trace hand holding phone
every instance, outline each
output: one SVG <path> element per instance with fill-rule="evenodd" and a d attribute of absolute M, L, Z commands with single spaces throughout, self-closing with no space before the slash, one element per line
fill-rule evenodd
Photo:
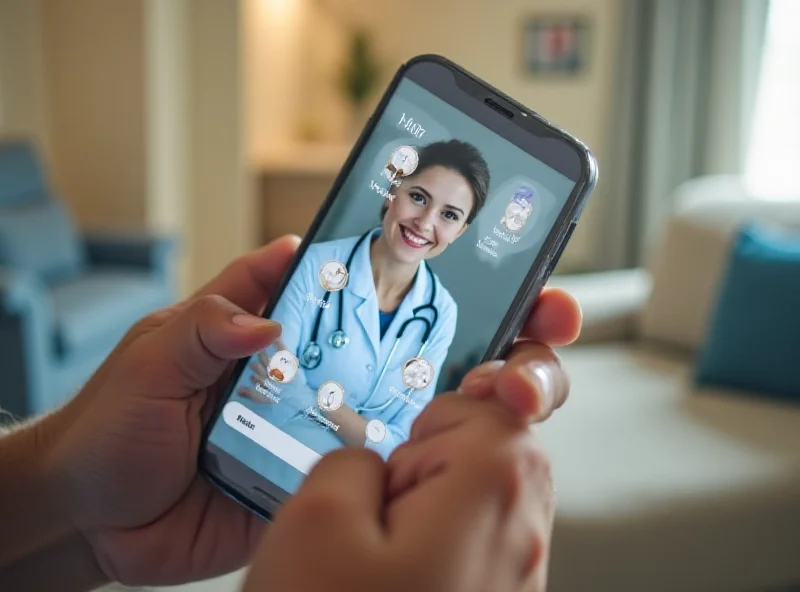
<path fill-rule="evenodd" d="M 201 471 L 227 494 L 268 519 L 297 489 L 324 454 L 342 447 L 367 447 L 386 459 L 409 438 L 415 420 L 439 393 L 456 389 L 473 365 L 505 357 L 572 233 L 597 176 L 594 159 L 582 143 L 442 57 L 422 56 L 401 67 L 314 221 L 278 294 L 264 313 L 282 324 L 281 343 L 240 364 L 206 434 L 200 461 Z"/>
<path fill-rule="evenodd" d="M 475 401 L 459 395 L 441 395 L 423 411 L 412 439 L 397 449 L 386 466 L 375 453 L 352 449 L 331 453 L 316 466 L 297 495 L 290 499 L 272 525 L 254 559 L 245 590 L 302 590 L 310 592 L 329 590 L 404 592 L 447 592 L 543 590 L 554 506 L 549 461 L 528 426 L 497 401 Z M 390 490 L 398 475 L 405 483 L 401 489 Z"/>
<path fill-rule="evenodd" d="M 211 577 L 239 568 L 252 557 L 265 523 L 254 514 L 223 496 L 196 474 L 196 462 L 201 432 L 229 382 L 229 373 L 236 359 L 259 351 L 275 338 L 275 328 L 264 324 L 256 314 L 261 311 L 289 265 L 297 247 L 296 240 L 285 237 L 235 261 L 191 298 L 147 317 L 133 327 L 104 364 L 70 403 L 43 419 L 38 427 L 45 457 L 39 460 L 54 477 L 45 491 L 53 510 L 66 510 L 104 578 L 132 585 L 167 585 Z M 563 346 L 576 338 L 580 327 L 580 312 L 573 299 L 560 290 L 544 291 L 520 336 L 534 342 Z M 530 374 L 528 391 L 497 392 L 504 402 L 530 398 L 523 408 L 540 410 L 539 418 L 546 417 L 555 401 L 537 391 L 535 374 Z M 555 371 L 550 354 L 542 356 L 524 341 L 512 351 L 511 358 L 521 361 L 514 352 L 528 352 L 516 378 L 510 361 L 498 385 L 524 379 L 524 369 L 545 364 Z M 495 387 L 492 381 L 478 380 L 468 389 L 473 397 L 489 396 Z M 481 367 L 471 377 L 480 377 Z"/>

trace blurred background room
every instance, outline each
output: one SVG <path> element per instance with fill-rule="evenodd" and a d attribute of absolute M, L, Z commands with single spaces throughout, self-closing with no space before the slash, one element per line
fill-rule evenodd
<path fill-rule="evenodd" d="M 571 400 L 540 430 L 553 459 L 558 496 L 550 591 L 800 591 L 800 311 L 800 0 L 407 0 L 401 4 L 378 0 L 0 0 L 0 366 L 4 379 L 0 405 L 21 417 L 48 411 L 76 391 L 134 320 L 195 290 L 236 256 L 285 233 L 304 233 L 394 71 L 405 59 L 420 53 L 444 54 L 584 141 L 599 159 L 600 182 L 551 282 L 573 291 L 585 310 L 585 330 L 578 344 L 561 352 L 573 380 Z M 233 591 L 242 574 L 185 587 L 190 591 Z"/>

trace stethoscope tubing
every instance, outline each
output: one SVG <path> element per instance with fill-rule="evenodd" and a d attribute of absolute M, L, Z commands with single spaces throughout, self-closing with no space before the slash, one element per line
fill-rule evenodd
<path fill-rule="evenodd" d="M 304 348 L 304 352 L 309 345 L 314 344 L 318 344 L 319 331 L 321 323 L 322 315 L 325 309 L 324 307 L 320 307 L 317 314 L 309 343 Z M 349 271 L 357 251 L 360 246 L 372 232 L 372 229 L 360 237 L 354 246 L 346 262 L 346 267 Z M 339 291 L 339 303 L 337 331 L 342 332 L 343 318 L 343 289 Z M 332 292 L 327 289 L 322 299 L 323 303 L 328 303 Z M 320 355 L 315 364 L 308 369 L 316 368 L 321 362 L 321 349 Z M 305 358 L 305 356 L 301 352 L 302 357 Z M 307 360 L 301 360 L 302 363 Z"/>
<path fill-rule="evenodd" d="M 385 403 L 372 407 L 367 407 L 373 395 L 378 389 L 386 373 L 390 362 L 399 343 L 399 339 L 397 337 L 391 351 L 390 352 L 379 376 L 366 401 L 361 405 L 354 408 L 361 413 L 373 413 L 383 411 L 393 402 L 390 398 Z M 415 357 L 419 358 L 423 355 L 428 345 L 428 341 L 424 341 Z M 410 396 L 415 389 L 409 387 L 402 393 L 406 396 Z M 416 320 L 427 320 L 420 318 Z"/>
<path fill-rule="evenodd" d="M 431 334 L 438 320 L 439 313 L 435 304 L 436 292 L 436 282 L 432 271 L 428 265 L 423 262 L 430 277 L 432 288 L 431 296 L 429 302 L 413 309 L 414 316 L 404 321 L 396 335 L 394 343 L 384 363 L 376 381 L 363 405 L 353 407 L 360 413 L 372 413 L 384 410 L 392 403 L 391 399 L 380 405 L 369 407 L 369 403 L 376 391 L 382 383 L 388 369 L 395 354 L 400 341 L 409 325 L 415 322 L 421 322 L 425 324 L 420 349 L 415 357 L 421 357 L 427 348 Z M 310 340 L 302 350 L 300 363 L 305 369 L 312 370 L 318 367 L 322 360 L 322 348 L 318 342 L 319 332 L 324 307 L 320 307 L 315 320 Z M 344 338 L 343 348 L 348 342 L 343 330 L 343 313 L 344 307 L 343 290 L 339 290 L 338 326 L 332 335 L 341 334 Z M 349 270 L 359 247 L 373 231 L 370 230 L 359 238 L 348 257 L 346 266 Z M 425 310 L 430 310 L 433 318 L 429 319 L 418 315 Z M 325 304 L 330 301 L 331 291 L 327 290 L 322 300 Z M 317 353 L 313 358 L 313 362 L 309 363 L 309 349 Z M 403 394 L 410 396 L 414 389 L 409 387 Z M 332 347 L 337 347 L 331 342 Z"/>

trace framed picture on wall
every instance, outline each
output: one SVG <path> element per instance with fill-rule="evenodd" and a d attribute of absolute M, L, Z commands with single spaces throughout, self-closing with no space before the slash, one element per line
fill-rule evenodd
<path fill-rule="evenodd" d="M 582 15 L 537 15 L 527 19 L 523 26 L 522 58 L 525 72 L 533 76 L 547 76 L 551 75 L 568 76 L 578 76 L 587 70 L 590 51 L 590 38 L 591 30 L 589 17 Z"/>

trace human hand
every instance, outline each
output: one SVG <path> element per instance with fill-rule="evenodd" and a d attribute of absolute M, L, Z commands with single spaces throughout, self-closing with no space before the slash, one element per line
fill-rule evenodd
<path fill-rule="evenodd" d="M 351 449 L 326 458 L 281 512 L 254 565 L 245 590 L 326 590 L 339 587 L 354 592 L 362 590 L 495 590 L 544 590 L 554 505 L 548 458 L 527 426 L 529 421 L 542 421 L 566 400 L 568 380 L 551 346 L 571 344 L 580 332 L 581 314 L 577 301 L 561 290 L 544 291 L 508 359 L 481 365 L 466 376 L 461 388 L 463 395 L 439 395 L 421 414 L 413 426 L 410 440 L 398 448 L 384 466 L 374 456 Z M 317 569 L 309 571 L 299 558 L 309 558 L 309 550 Z"/>
<path fill-rule="evenodd" d="M 553 347 L 568 345 L 576 340 L 580 334 L 582 315 L 578 302 L 568 293 L 560 289 L 545 289 L 538 299 L 507 359 L 487 362 L 476 367 L 465 376 L 459 389 L 462 394 L 474 399 L 498 398 L 522 421 L 540 422 L 546 419 L 565 402 L 569 392 L 569 380 Z"/>
<path fill-rule="evenodd" d="M 294 497 L 282 508 L 257 554 L 244 591 L 313 592 L 331 590 L 401 592 L 499 592 L 543 589 L 548 542 L 553 518 L 553 497 L 548 460 L 531 431 L 499 401 L 479 401 L 456 395 L 440 396 L 419 415 L 414 445 L 401 447 L 404 458 L 392 458 L 386 466 L 374 452 L 353 448 L 336 451 L 323 458 Z M 437 447 L 448 453 L 435 459 L 412 483 L 407 478 L 406 466 L 423 466 L 414 456 Z"/>
<path fill-rule="evenodd" d="M 503 406 L 510 414 L 510 418 L 523 428 L 530 422 L 542 422 L 565 402 L 569 391 L 568 377 L 552 347 L 566 345 L 576 340 L 580 332 L 582 316 L 579 304 L 570 294 L 558 289 L 546 289 L 539 298 L 508 358 L 482 364 L 468 373 L 458 391 L 466 397 L 452 401 L 452 396 L 437 397 L 413 425 L 409 441 L 397 448 L 388 463 L 390 477 L 386 495 L 389 500 L 399 499 L 449 466 L 461 463 L 470 446 L 481 441 L 463 437 L 470 432 L 460 428 L 472 414 L 481 414 L 484 410 L 468 402 L 484 401 Z M 540 485 L 546 495 L 533 510 L 538 512 L 536 524 L 541 556 L 529 579 L 532 591 L 546 588 L 546 572 L 553 515 L 552 487 L 548 470 Z M 547 465 L 547 458 L 542 451 L 538 461 Z"/>
<path fill-rule="evenodd" d="M 58 469 L 58 490 L 67 492 L 66 502 L 77 526 L 89 542 L 104 576 L 128 584 L 168 584 L 204 578 L 233 570 L 247 562 L 264 526 L 261 520 L 217 492 L 196 473 L 201 433 L 225 386 L 235 361 L 265 348 L 277 338 L 281 327 L 258 316 L 297 249 L 297 239 L 286 237 L 236 261 L 191 299 L 153 314 L 136 324 L 73 401 L 41 422 L 45 440 L 52 443 L 49 463 Z"/>
<path fill-rule="evenodd" d="M 569 388 L 568 377 L 550 346 L 570 343 L 576 339 L 580 329 L 581 313 L 576 301 L 565 292 L 553 290 L 544 293 L 507 360 L 486 363 L 471 371 L 465 378 L 460 389 L 462 396 L 446 395 L 435 398 L 413 425 L 409 440 L 396 449 L 388 461 L 388 485 L 385 495 L 391 504 L 399 503 L 442 474 L 469 461 L 484 444 L 476 427 L 480 421 L 489 421 L 487 405 L 505 408 L 508 420 L 524 431 L 530 421 L 543 421 L 566 400 Z M 542 590 L 546 589 L 546 575 L 554 510 L 553 491 L 547 457 L 540 447 L 534 443 L 535 456 L 528 459 L 534 461 L 534 492 L 538 497 L 529 501 L 527 517 L 537 543 L 531 569 L 524 586 L 509 589 Z M 487 585 L 485 590 L 496 590 L 495 585 Z M 531 430 L 530 436 L 535 442 L 535 436 Z"/>

